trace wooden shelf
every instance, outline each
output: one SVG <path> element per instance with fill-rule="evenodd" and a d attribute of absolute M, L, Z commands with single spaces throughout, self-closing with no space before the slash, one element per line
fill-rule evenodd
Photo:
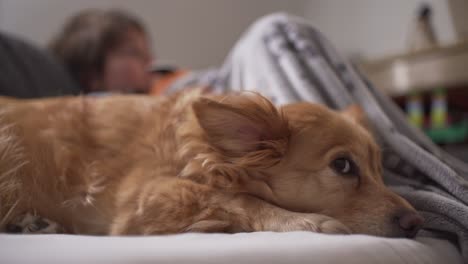
<path fill-rule="evenodd" d="M 468 42 L 465 42 L 444 47 L 439 47 L 413 53 L 395 56 L 373 61 L 365 61 L 359 64 L 361 70 L 377 88 L 392 96 L 397 96 L 407 94 L 408 92 L 430 90 L 436 88 L 447 88 L 465 86 L 468 84 Z"/>

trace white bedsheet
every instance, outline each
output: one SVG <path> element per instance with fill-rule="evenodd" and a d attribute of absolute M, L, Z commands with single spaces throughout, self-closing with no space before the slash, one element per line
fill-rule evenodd
<path fill-rule="evenodd" d="M 460 255 L 455 247 L 447 241 L 428 238 L 421 238 L 417 240 L 380 238 L 360 235 L 345 236 L 335 235 L 327 235 L 303 232 L 279 233 L 262 232 L 264 233 L 217 234 L 186 234 L 167 236 L 137 237 L 102 237 L 63 235 L 0 235 L 0 263 L 4 264 L 27 263 L 48 263 L 52 264 L 87 263 L 192 263 L 215 264 L 262 263 L 268 264 L 281 263 L 344 263 L 348 264 L 381 263 L 436 263 L 453 264 L 462 263 Z"/>

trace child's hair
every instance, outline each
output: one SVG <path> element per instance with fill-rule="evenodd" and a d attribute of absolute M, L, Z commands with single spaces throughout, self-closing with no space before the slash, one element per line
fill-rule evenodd
<path fill-rule="evenodd" d="M 83 92 L 90 92 L 90 81 L 103 73 L 104 64 L 107 54 L 124 40 L 125 42 L 126 33 L 130 30 L 136 30 L 146 36 L 146 30 L 144 26 L 138 19 L 127 13 L 119 10 L 107 10 L 89 9 L 81 12 L 71 18 L 65 25 L 62 30 L 50 44 L 50 50 L 58 59 L 62 61 L 72 76 L 80 85 Z"/>

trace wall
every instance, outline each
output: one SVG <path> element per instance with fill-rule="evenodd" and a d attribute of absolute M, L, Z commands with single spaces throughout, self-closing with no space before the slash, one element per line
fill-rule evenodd
<path fill-rule="evenodd" d="M 142 18 L 147 25 L 154 39 L 154 47 L 159 61 L 166 62 L 192 68 L 201 68 L 220 64 L 231 47 L 246 27 L 258 17 L 273 12 L 282 10 L 299 15 L 304 15 L 305 0 L 239 0 L 134 0 L 130 1 L 122 0 L 0 0 L 0 29 L 12 32 L 40 45 L 45 45 L 56 32 L 68 17 L 82 9 L 92 7 L 118 7 L 125 8 Z"/>
<path fill-rule="evenodd" d="M 466 14 L 468 13 L 468 0 L 449 0 L 450 11 L 451 11 L 454 17 L 454 25 L 457 32 L 460 37 L 466 41 L 468 41 L 468 18 Z"/>
<path fill-rule="evenodd" d="M 328 36 L 337 47 L 347 55 L 354 57 L 379 57 L 404 52 L 410 26 L 418 5 L 423 1 L 432 4 L 435 12 L 434 25 L 441 42 L 445 44 L 454 42 L 456 38 L 449 11 L 447 0 L 136 0 L 130 1 L 122 0 L 0 0 L 0 29 L 12 32 L 43 46 L 58 30 L 66 18 L 83 8 L 94 7 L 120 7 L 128 9 L 142 18 L 148 26 L 154 38 L 154 45 L 159 61 L 192 68 L 201 68 L 220 64 L 230 48 L 246 27 L 258 17 L 271 12 L 281 10 L 305 17 Z"/>

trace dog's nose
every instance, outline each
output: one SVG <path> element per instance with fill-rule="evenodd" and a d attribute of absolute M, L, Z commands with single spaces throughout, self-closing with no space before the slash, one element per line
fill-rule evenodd
<path fill-rule="evenodd" d="M 406 237 L 411 238 L 415 237 L 417 233 L 421 228 L 424 222 L 424 220 L 417 212 L 410 210 L 404 210 L 400 212 L 399 212 L 396 217 L 397 222 L 400 228 L 404 233 Z"/>

